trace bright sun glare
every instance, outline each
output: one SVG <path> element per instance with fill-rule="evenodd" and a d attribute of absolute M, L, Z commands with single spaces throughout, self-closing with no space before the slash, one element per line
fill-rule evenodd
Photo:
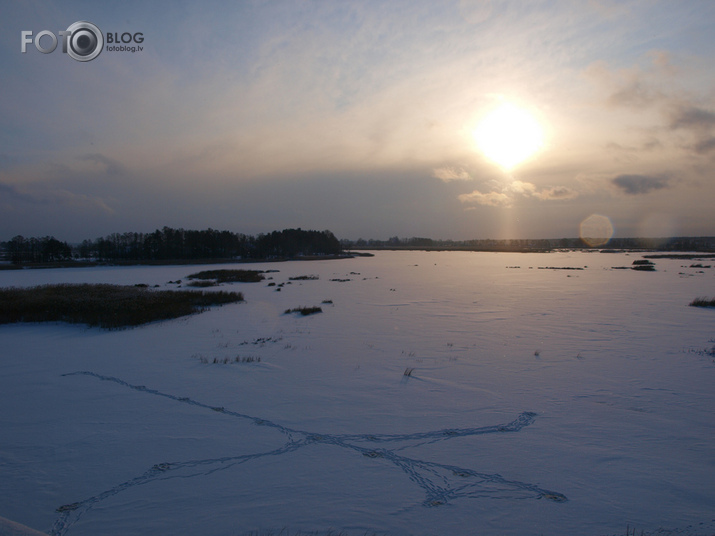
<path fill-rule="evenodd" d="M 484 154 L 488 158 L 506 170 L 510 170 L 532 156 L 542 148 L 544 140 L 543 130 L 535 118 L 527 111 L 508 103 L 504 103 L 483 118 L 474 131 L 473 135 L 478 147 Z"/>

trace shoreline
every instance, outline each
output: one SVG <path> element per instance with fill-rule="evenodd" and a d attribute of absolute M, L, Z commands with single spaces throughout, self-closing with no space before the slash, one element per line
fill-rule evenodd
<path fill-rule="evenodd" d="M 8 270 L 74 268 L 113 266 L 171 266 L 194 265 L 275 263 L 294 261 L 316 261 L 349 259 L 357 257 L 373 257 L 375 251 L 471 252 L 490 253 L 556 253 L 566 251 L 574 251 L 592 253 L 632 253 L 643 254 L 644 258 L 696 259 L 715 259 L 715 253 L 711 251 L 703 251 L 665 250 L 649 248 L 550 248 L 501 247 L 485 248 L 430 246 L 415 247 L 405 246 L 377 247 L 354 247 L 342 254 L 320 255 L 258 259 L 230 259 L 220 258 L 186 259 L 92 261 L 85 260 L 50 262 L 46 263 L 0 264 L 0 271 Z"/>
<path fill-rule="evenodd" d="M 170 266 L 224 264 L 241 264 L 274 263 L 293 261 L 312 261 L 348 259 L 357 256 L 371 256 L 358 253 L 353 254 L 303 256 L 260 259 L 233 259 L 217 258 L 195 259 L 172 259 L 97 261 L 80 260 L 76 261 L 65 261 L 42 263 L 0 264 L 0 270 L 48 269 L 61 268 L 77 268 L 111 266 Z"/>

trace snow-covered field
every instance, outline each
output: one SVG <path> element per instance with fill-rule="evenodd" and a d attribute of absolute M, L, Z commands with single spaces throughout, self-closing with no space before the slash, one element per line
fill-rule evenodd
<path fill-rule="evenodd" d="M 318 280 L 293 281 L 278 292 L 266 282 L 218 286 L 243 292 L 247 302 L 214 308 L 199 315 L 117 331 L 62 324 L 0 325 L 0 515 L 54 535 L 155 535 L 332 534 L 601 536 L 625 534 L 626 527 L 656 534 L 715 534 L 715 362 L 704 350 L 715 346 L 715 310 L 687 306 L 697 296 L 715 297 L 715 268 L 690 268 L 692 261 L 659 259 L 654 273 L 610 269 L 631 264 L 638 254 L 576 253 L 526 254 L 449 252 L 378 252 L 374 258 L 251 265 L 247 268 L 270 270 L 277 285 L 300 275 L 318 275 Z M 208 266 L 166 266 L 0 271 L 0 287 L 61 282 L 142 283 L 176 289 L 171 282 Z M 320 305 L 324 312 L 309 316 L 283 313 L 286 308 Z M 582 270 L 551 270 L 538 267 L 588 267 Z"/>

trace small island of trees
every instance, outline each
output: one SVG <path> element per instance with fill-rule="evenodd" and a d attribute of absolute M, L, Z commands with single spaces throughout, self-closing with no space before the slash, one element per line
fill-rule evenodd
<path fill-rule="evenodd" d="M 228 231 L 208 230 L 187 230 L 164 227 L 151 233 L 116 233 L 92 240 L 86 239 L 79 244 L 71 245 L 50 236 L 26 238 L 19 235 L 1 244 L 5 259 L 14 265 L 71 262 L 158 262 L 216 260 L 259 260 L 320 257 L 342 255 L 341 242 L 329 231 L 287 229 L 259 235 L 255 237 Z"/>

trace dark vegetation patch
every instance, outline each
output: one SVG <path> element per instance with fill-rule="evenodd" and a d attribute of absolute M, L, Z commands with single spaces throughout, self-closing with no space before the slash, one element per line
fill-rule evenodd
<path fill-rule="evenodd" d="M 0 288 L 0 323 L 35 322 L 52 322 L 57 321 L 86 324 L 111 329 L 135 326 L 158 320 L 170 319 L 201 312 L 210 306 L 243 301 L 243 294 L 234 292 L 170 291 L 157 291 L 139 287 L 104 284 L 61 284 L 22 288 Z"/>
<path fill-rule="evenodd" d="M 299 313 L 303 316 L 307 316 L 313 314 L 322 313 L 322 308 L 318 306 L 306 307 L 301 306 L 296 308 L 290 309 L 285 310 L 284 314 Z"/>
<path fill-rule="evenodd" d="M 634 260 L 631 266 L 614 266 L 610 268 L 613 270 L 631 270 L 653 272 L 657 270 L 654 263 L 648 260 Z"/>
<path fill-rule="evenodd" d="M 584 267 L 538 267 L 538 269 L 559 270 L 584 270 Z"/>
<path fill-rule="evenodd" d="M 214 280 L 199 280 L 195 281 L 191 281 L 186 285 L 190 287 L 201 288 L 212 287 L 217 285 L 218 283 Z"/>
<path fill-rule="evenodd" d="M 715 307 L 715 298 L 710 299 L 706 297 L 698 297 L 692 301 L 689 305 L 696 307 Z"/>
<path fill-rule="evenodd" d="M 210 280 L 214 280 L 218 283 L 249 282 L 261 282 L 264 278 L 261 271 L 255 270 L 231 269 L 219 269 L 217 270 L 207 270 L 188 275 L 188 279 Z"/>
<path fill-rule="evenodd" d="M 234 357 L 230 357 L 226 356 L 222 357 L 215 357 L 211 358 L 200 354 L 196 354 L 191 357 L 197 358 L 202 364 L 231 364 L 254 363 L 261 362 L 261 356 L 242 356 L 238 355 Z"/>
<path fill-rule="evenodd" d="M 643 259 L 645 260 L 634 260 L 631 267 L 633 270 L 642 271 L 656 271 L 655 266 L 653 262 Z"/>
<path fill-rule="evenodd" d="M 255 345 L 261 347 L 262 347 L 269 343 L 276 343 L 282 340 L 284 338 L 280 337 L 275 338 L 273 337 L 260 337 L 262 338 L 257 338 L 252 341 L 244 341 L 241 343 L 239 343 L 239 346 L 251 345 Z"/>
<path fill-rule="evenodd" d="M 290 277 L 289 276 L 289 280 L 293 281 L 308 280 L 318 280 L 320 276 L 314 275 L 300 275 L 302 276 Z"/>
<path fill-rule="evenodd" d="M 715 345 L 708 348 L 690 348 L 687 352 L 712 359 L 712 362 L 715 363 Z"/>
<path fill-rule="evenodd" d="M 692 260 L 697 259 L 715 259 L 715 254 L 699 254 L 656 254 L 644 255 L 644 258 L 653 259 L 663 258 L 672 259 Z"/>

